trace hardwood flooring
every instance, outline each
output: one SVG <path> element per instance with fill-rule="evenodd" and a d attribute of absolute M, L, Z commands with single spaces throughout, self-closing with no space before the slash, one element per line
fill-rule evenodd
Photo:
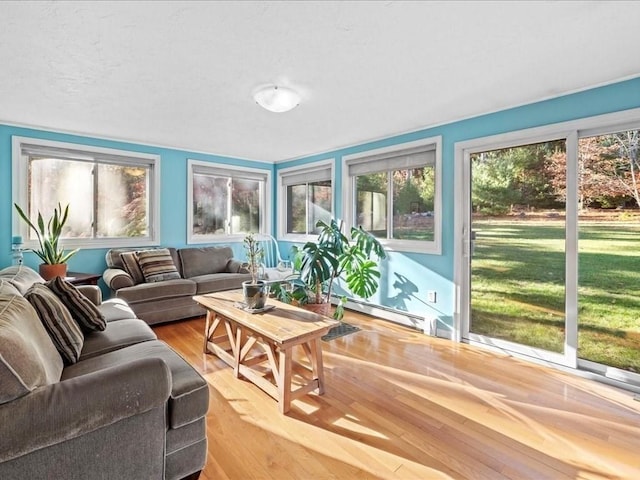
<path fill-rule="evenodd" d="M 454 478 L 493 479 L 596 479 L 611 478 L 640 479 L 640 404 L 631 394 L 599 383 L 474 347 L 436 338 L 381 320 L 348 312 L 345 320 L 363 330 L 322 344 L 325 368 L 326 392 L 322 397 L 312 393 L 293 402 L 291 411 L 282 416 L 275 401 L 251 383 L 233 377 L 232 370 L 214 356 L 202 353 L 204 317 L 155 327 L 156 334 L 179 352 L 206 378 L 210 386 L 210 406 L 208 414 L 208 462 L 200 479 L 431 479 Z"/>

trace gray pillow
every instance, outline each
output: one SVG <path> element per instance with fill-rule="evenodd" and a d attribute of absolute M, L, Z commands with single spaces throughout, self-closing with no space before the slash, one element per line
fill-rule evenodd
<path fill-rule="evenodd" d="M 0 404 L 8 402 L 25 395 L 37 387 L 59 382 L 63 367 L 63 361 L 44 328 L 35 311 L 28 301 L 21 296 L 9 295 L 0 295 Z"/>
<path fill-rule="evenodd" d="M 45 281 L 37 272 L 30 268 L 23 265 L 17 265 L 19 266 L 14 266 L 3 269 L 3 276 L 6 280 L 8 274 L 10 276 L 9 280 L 19 291 L 23 296 L 34 283 L 44 283 Z"/>
<path fill-rule="evenodd" d="M 73 364 L 78 361 L 84 340 L 84 336 L 79 326 L 72 317 L 69 311 L 53 292 L 43 284 L 36 283 L 26 292 L 25 297 L 34 308 L 58 351 L 66 364 Z"/>
<path fill-rule="evenodd" d="M 233 256 L 233 250 L 229 247 L 209 247 L 195 248 L 181 248 L 178 252 L 182 266 L 183 274 L 185 278 L 190 278 L 201 275 L 225 272 L 228 262 Z"/>

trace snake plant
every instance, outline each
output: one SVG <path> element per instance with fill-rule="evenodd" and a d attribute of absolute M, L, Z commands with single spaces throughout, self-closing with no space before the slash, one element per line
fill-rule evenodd
<path fill-rule="evenodd" d="M 63 228 L 67 220 L 69 211 L 69 204 L 63 210 L 60 202 L 54 209 L 52 217 L 46 223 L 39 211 L 35 225 L 17 203 L 14 205 L 19 215 L 36 234 L 40 248 L 31 250 L 46 264 L 59 264 L 66 263 L 68 259 L 79 250 L 65 251 L 59 243 Z"/>

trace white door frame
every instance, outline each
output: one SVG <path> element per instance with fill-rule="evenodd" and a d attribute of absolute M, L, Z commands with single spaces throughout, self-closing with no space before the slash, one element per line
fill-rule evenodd
<path fill-rule="evenodd" d="M 516 132 L 457 143 L 455 147 L 455 190 L 456 194 L 455 211 L 455 245 L 454 258 L 455 264 L 454 279 L 459 298 L 454 316 L 455 338 L 458 340 L 504 350 L 541 361 L 554 363 L 575 368 L 577 360 L 577 287 L 571 291 L 566 288 L 565 309 L 565 336 L 563 353 L 552 352 L 521 344 L 476 334 L 470 332 L 470 258 L 472 251 L 471 232 L 471 164 L 470 160 L 471 154 L 490 150 L 506 148 L 549 141 L 562 140 L 567 141 L 567 165 L 574 164 L 578 153 L 569 156 L 569 144 L 575 145 L 577 150 L 577 131 L 560 130 L 555 128 L 544 127 L 542 128 Z M 577 235 L 567 236 L 565 249 L 567 258 L 577 251 Z M 566 205 L 566 232 L 570 231 L 570 214 L 575 218 L 573 225 L 577 222 L 577 199 L 575 206 Z M 566 261 L 566 279 L 577 278 L 577 261 L 572 262 Z M 575 167 L 567 170 L 567 198 L 572 198 L 569 184 L 575 185 Z M 576 282 L 567 281 L 568 285 Z"/>
<path fill-rule="evenodd" d="M 486 347 L 499 349 L 543 363 L 548 362 L 574 369 L 579 368 L 602 376 L 600 380 L 640 384 L 640 375 L 584 360 L 577 359 L 578 333 L 577 311 L 578 307 L 578 234 L 577 163 L 577 147 L 579 138 L 599 134 L 611 133 L 627 129 L 638 129 L 640 124 L 640 108 L 613 113 L 460 142 L 455 144 L 454 171 L 454 283 L 456 297 L 454 307 L 453 340 L 481 344 Z M 471 222 L 470 201 L 471 173 L 470 156 L 474 153 L 501 148 L 505 148 L 565 138 L 567 145 L 567 186 L 566 223 L 566 256 L 565 305 L 566 325 L 564 354 L 557 354 L 496 339 L 487 339 L 477 335 L 469 334 L 470 302 L 470 280 L 469 261 L 471 250 L 470 226 Z"/>

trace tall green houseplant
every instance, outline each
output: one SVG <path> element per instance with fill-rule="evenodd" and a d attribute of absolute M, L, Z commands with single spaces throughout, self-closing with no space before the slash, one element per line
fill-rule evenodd
<path fill-rule="evenodd" d="M 78 250 L 65 251 L 59 242 L 62 235 L 63 228 L 67 221 L 69 212 L 69 204 L 63 209 L 60 203 L 54 208 L 53 215 L 46 222 L 40 212 L 38 212 L 36 223 L 33 223 L 28 216 L 18 204 L 14 204 L 17 211 L 20 216 L 35 233 L 37 237 L 39 248 L 31 250 L 47 265 L 52 265 L 65 264 Z"/>
<path fill-rule="evenodd" d="M 294 288 L 291 296 L 302 303 L 317 304 L 330 304 L 334 285 L 338 278 L 343 276 L 348 289 L 355 295 L 366 299 L 372 296 L 378 289 L 380 276 L 378 262 L 386 257 L 383 247 L 375 237 L 360 227 L 352 227 L 347 237 L 342 231 L 344 222 L 333 219 L 329 222 L 318 221 L 316 225 L 320 230 L 317 242 L 308 242 L 299 249 L 294 249 L 294 269 L 299 275 L 298 279 L 292 281 Z M 342 318 L 345 299 L 342 299 L 333 316 L 338 319 Z"/>

